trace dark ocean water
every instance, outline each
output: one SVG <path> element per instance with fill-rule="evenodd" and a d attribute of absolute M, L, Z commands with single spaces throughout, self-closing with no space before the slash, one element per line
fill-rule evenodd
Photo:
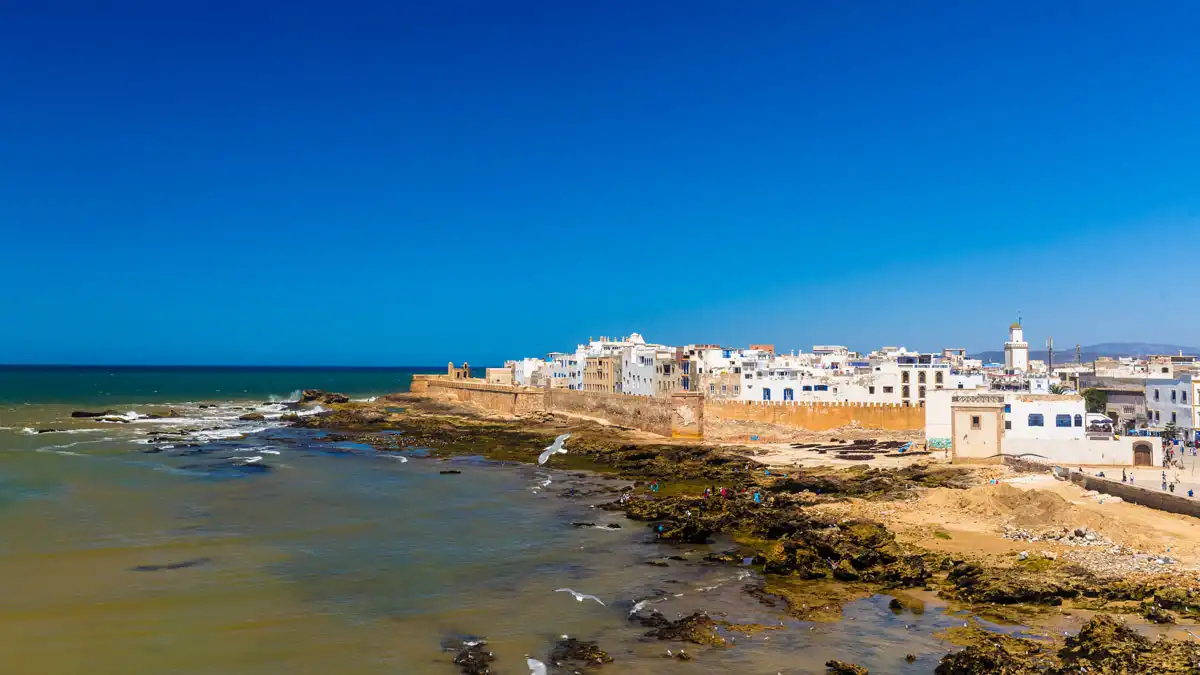
<path fill-rule="evenodd" d="M 445 372 L 445 367 L 398 367 L 394 368 L 298 367 L 66 366 L 0 366 L 0 403 L 149 404 L 153 403 L 237 399 L 267 400 L 270 396 L 285 397 L 297 389 L 316 388 L 362 397 L 407 390 L 413 374 Z"/>

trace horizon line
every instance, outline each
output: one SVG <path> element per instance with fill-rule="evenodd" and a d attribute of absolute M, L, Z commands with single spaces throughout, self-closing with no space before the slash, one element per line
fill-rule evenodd
<path fill-rule="evenodd" d="M 335 364 L 313 365 L 277 364 L 142 364 L 68 363 L 0 363 L 0 368 L 93 368 L 97 369 L 110 368 L 190 368 L 194 369 L 207 368 L 262 368 L 285 369 L 379 369 L 398 370 L 419 368 L 420 369 L 445 369 L 445 365 L 339 365 Z"/>

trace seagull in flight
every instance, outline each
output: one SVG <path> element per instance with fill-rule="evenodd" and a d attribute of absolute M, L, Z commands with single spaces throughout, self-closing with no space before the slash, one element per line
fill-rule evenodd
<path fill-rule="evenodd" d="M 569 432 L 556 437 L 553 443 L 545 448 L 538 458 L 538 465 L 544 465 L 554 453 L 566 454 L 567 450 L 563 446 L 564 443 L 570 436 Z"/>
<path fill-rule="evenodd" d="M 527 666 L 530 670 L 530 675 L 547 675 L 547 668 L 545 664 L 535 659 L 527 657 Z"/>
<path fill-rule="evenodd" d="M 591 595 L 581 593 L 569 588 L 562 588 L 554 590 L 557 592 L 569 592 L 577 601 L 581 602 L 587 599 L 593 600 L 603 606 L 607 606 L 598 597 Z"/>

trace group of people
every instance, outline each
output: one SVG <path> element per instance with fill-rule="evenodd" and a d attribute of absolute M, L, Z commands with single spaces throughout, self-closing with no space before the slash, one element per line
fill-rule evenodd
<path fill-rule="evenodd" d="M 706 487 L 703 493 L 705 499 L 715 498 L 730 499 L 735 499 L 738 493 L 731 488 L 719 487 Z M 757 504 L 761 504 L 762 500 L 761 493 L 757 491 L 752 494 L 753 501 Z M 747 489 L 742 489 L 741 494 L 748 495 L 749 493 Z"/>
<path fill-rule="evenodd" d="M 1169 481 L 1166 471 L 1161 471 L 1161 490 L 1174 493 L 1176 489 L 1176 485 L 1180 482 L 1178 473 L 1175 473 Z M 1122 483 L 1134 484 L 1134 475 L 1122 468 Z M 1194 497 L 1194 489 L 1188 489 L 1187 494 L 1189 498 Z M 1104 477 L 1103 471 L 1097 476 Z"/>

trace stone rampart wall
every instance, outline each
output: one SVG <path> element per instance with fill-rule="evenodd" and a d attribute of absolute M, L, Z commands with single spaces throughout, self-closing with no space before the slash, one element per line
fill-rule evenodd
<path fill-rule="evenodd" d="M 731 401 L 725 402 L 708 401 L 705 405 L 705 424 L 712 425 L 729 421 L 758 423 L 811 431 L 824 431 L 854 425 L 867 429 L 893 431 L 910 431 L 923 429 L 925 424 L 925 411 L 923 407 L 886 404 L 758 402 Z"/>
<path fill-rule="evenodd" d="M 416 386 L 418 381 L 414 376 L 412 392 L 447 397 L 460 402 L 474 404 L 487 410 L 504 414 L 519 415 L 543 410 L 543 393 L 540 389 L 507 385 L 489 384 L 482 380 L 454 380 L 431 377 L 425 378 L 421 384 L 423 389 L 419 391 Z"/>
<path fill-rule="evenodd" d="M 547 389 L 545 396 L 545 410 L 573 414 L 602 419 L 612 424 L 641 430 L 665 436 L 672 436 L 672 399 L 558 389 Z"/>
<path fill-rule="evenodd" d="M 1070 472 L 1071 481 L 1088 490 L 1092 490 L 1119 497 L 1125 501 L 1168 512 L 1196 517 L 1200 517 L 1200 501 L 1184 496 L 1129 484 L 1076 472 Z"/>

